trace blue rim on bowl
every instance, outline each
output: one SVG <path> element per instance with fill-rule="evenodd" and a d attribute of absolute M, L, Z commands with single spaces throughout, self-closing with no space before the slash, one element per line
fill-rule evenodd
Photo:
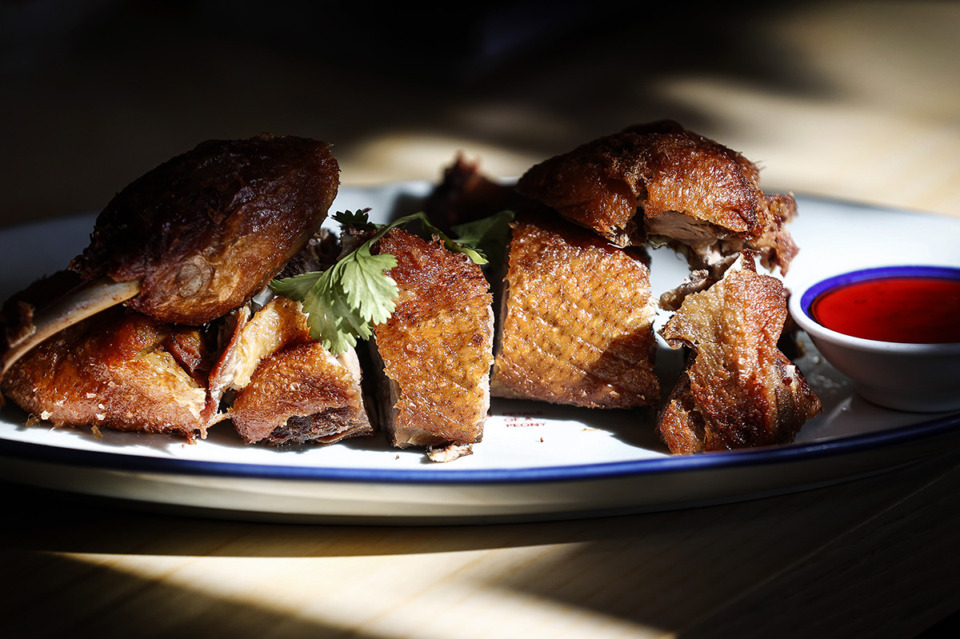
<path fill-rule="evenodd" d="M 863 349 L 923 353 L 935 349 L 941 353 L 960 353 L 960 342 L 934 343 L 908 343 L 884 341 L 856 337 L 827 328 L 812 316 L 811 308 L 815 300 L 825 293 L 840 287 L 864 281 L 901 277 L 939 278 L 960 281 L 960 268 L 947 266 L 919 265 L 896 265 L 860 269 L 831 276 L 814 283 L 797 295 L 791 296 L 790 309 L 795 320 L 808 334 L 833 341 L 851 344 Z"/>
<path fill-rule="evenodd" d="M 839 371 L 851 378 L 858 393 L 867 400 L 884 407 L 915 412 L 936 412 L 960 409 L 960 342 L 924 343 L 883 341 L 852 336 L 826 327 L 817 320 L 812 309 L 818 297 L 832 290 L 862 281 L 901 277 L 937 278 L 960 282 L 960 268 L 944 266 L 902 265 L 868 268 L 832 275 L 792 294 L 789 301 L 790 312 L 799 327 L 806 332 L 822 356 Z"/>

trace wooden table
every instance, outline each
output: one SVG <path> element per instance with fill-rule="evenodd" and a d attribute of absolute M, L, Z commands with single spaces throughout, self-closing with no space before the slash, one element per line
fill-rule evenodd
<path fill-rule="evenodd" d="M 459 58 L 428 56 L 430 41 L 449 53 L 456 38 L 388 13 L 375 26 L 397 21 L 409 38 L 362 26 L 351 12 L 320 23 L 306 6 L 299 21 L 275 12 L 218 14 L 215 3 L 178 3 L 176 8 L 107 2 L 75 27 L 46 23 L 56 47 L 5 49 L 0 79 L 0 219 L 4 225 L 98 209 L 122 185 L 166 158 L 208 137 L 238 137 L 266 130 L 309 135 L 335 142 L 345 184 L 366 185 L 401 179 L 434 179 L 460 150 L 493 175 L 515 176 L 535 160 L 634 122 L 671 116 L 760 162 L 767 187 L 960 216 L 960 3 L 810 3 L 744 11 L 705 7 L 625 16 L 596 30 L 586 14 L 571 17 L 582 28 L 539 39 L 531 26 L 525 36 L 536 49 L 511 49 L 503 59 L 457 50 Z M 565 522 L 431 527 L 293 525 L 198 519 L 85 501 L 4 483 L 0 637 L 139 636 L 579 637 L 914 636 L 960 611 L 960 560 L 954 544 L 960 528 L 960 451 L 946 450 L 921 462 L 874 476 L 784 496 L 692 509 Z"/>

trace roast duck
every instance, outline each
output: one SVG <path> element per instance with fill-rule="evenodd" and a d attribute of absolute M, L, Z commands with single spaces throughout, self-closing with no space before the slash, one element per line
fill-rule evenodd
<path fill-rule="evenodd" d="M 762 192 L 757 168 L 743 156 L 670 120 L 628 128 L 538 163 L 513 182 L 494 181 L 461 157 L 454 160 L 423 204 L 425 214 L 443 231 L 509 210 L 513 214 L 505 240 L 485 266 L 454 249 L 436 233 L 397 226 L 376 234 L 343 223 L 338 237 L 322 228 L 339 187 L 339 167 L 325 142 L 269 135 L 243 140 L 209 141 L 157 167 L 119 192 L 98 217 L 87 248 L 62 271 L 37 281 L 5 303 L 2 394 L 35 419 L 66 427 L 172 433 L 194 441 L 220 422 L 230 422 L 245 443 L 278 446 L 325 444 L 382 431 L 393 446 L 423 448 L 437 461 L 454 459 L 481 441 L 491 397 L 516 398 L 596 409 L 640 409 L 656 413 L 656 429 L 672 454 L 686 454 L 790 442 L 821 404 L 779 345 L 787 319 L 785 289 L 767 270 L 787 271 L 797 249 L 785 227 L 797 212 L 793 196 Z M 335 349 L 315 333 L 303 301 L 270 290 L 275 279 L 334 267 L 364 238 L 371 255 L 392 256 L 387 274 L 396 288 L 391 313 L 375 322 L 366 341 Z M 657 299 L 651 291 L 649 247 L 666 245 L 686 256 L 691 276 Z M 655 372 L 657 313 L 670 315 L 660 334 L 667 344 L 688 353 L 686 368 L 669 389 Z"/>

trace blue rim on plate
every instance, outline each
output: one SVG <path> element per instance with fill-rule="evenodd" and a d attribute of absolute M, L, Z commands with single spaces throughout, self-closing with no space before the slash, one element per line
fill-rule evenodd
<path fill-rule="evenodd" d="M 119 455 L 109 452 L 68 449 L 32 443 L 0 440 L 0 455 L 14 455 L 22 459 L 130 471 L 262 479 L 424 484 L 442 483 L 459 484 L 482 483 L 551 482 L 684 472 L 714 468 L 746 467 L 775 463 L 807 461 L 825 457 L 862 452 L 897 444 L 904 444 L 960 432 L 960 412 L 917 423 L 881 431 L 835 439 L 744 450 L 717 452 L 631 461 L 508 469 L 474 469 L 442 471 L 425 470 L 293 466 L 159 458 L 135 455 Z"/>
<path fill-rule="evenodd" d="M 432 464 L 401 468 L 373 465 L 289 465 L 282 460 L 261 462 L 162 457 L 74 447 L 0 436 L 0 458 L 34 464 L 33 477 L 49 468 L 60 471 L 60 489 L 69 490 L 77 470 L 86 469 L 168 477 L 237 479 L 242 483 L 256 480 L 368 485 L 391 484 L 440 487 L 444 484 L 474 487 L 507 485 L 547 486 L 579 481 L 621 480 L 633 491 L 632 478 L 652 480 L 654 485 L 671 477 L 691 480 L 681 483 L 689 487 L 715 484 L 709 472 L 701 479 L 701 471 L 726 471 L 735 476 L 733 489 L 762 490 L 767 479 L 780 477 L 773 465 L 785 465 L 786 481 L 807 485 L 829 474 L 813 472 L 812 482 L 806 477 L 810 469 L 830 470 L 829 478 L 851 477 L 900 466 L 954 447 L 942 445 L 949 438 L 960 437 L 960 412 L 919 416 L 913 423 L 881 419 L 882 424 L 870 423 L 871 431 L 858 430 L 821 439 L 773 447 L 696 455 L 601 461 L 573 459 L 567 464 L 547 460 L 544 465 L 513 467 L 485 466 L 460 468 Z M 960 266 L 954 244 L 960 229 L 957 220 L 915 212 L 881 209 L 867 205 L 813 197 L 797 197 L 804 214 L 793 223 L 792 232 L 804 248 L 787 279 L 804 279 L 803 260 L 814 266 L 851 253 L 848 237 L 859 237 L 872 254 L 899 255 L 907 262 L 932 254 Z M 18 284 L 73 251 L 78 239 L 57 223 L 20 228 L 14 233 L 0 233 L 0 243 L 13 249 L 3 257 L 7 268 L 0 268 L 7 286 Z M 343 188 L 343 208 L 389 204 L 375 200 L 405 192 L 403 187 L 384 191 Z M 923 249 L 907 256 L 899 249 L 904 238 L 889 230 L 902 228 L 907 214 Z M 65 244 L 48 252 L 26 251 L 38 234 Z M 477 501 L 496 509 L 498 496 L 484 492 Z M 370 512 L 349 516 L 363 521 Z M 762 473 L 738 472 L 752 468 L 762 469 Z M 864 229 L 870 229 L 871 236 L 864 238 Z"/>

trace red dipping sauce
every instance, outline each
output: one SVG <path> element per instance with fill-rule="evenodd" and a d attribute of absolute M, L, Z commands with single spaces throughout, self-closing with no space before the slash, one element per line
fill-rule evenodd
<path fill-rule="evenodd" d="M 803 304 L 811 317 L 826 328 L 854 337 L 890 342 L 927 344 L 960 342 L 960 270 L 935 267 L 896 267 L 862 271 L 832 278 L 808 291 Z"/>

